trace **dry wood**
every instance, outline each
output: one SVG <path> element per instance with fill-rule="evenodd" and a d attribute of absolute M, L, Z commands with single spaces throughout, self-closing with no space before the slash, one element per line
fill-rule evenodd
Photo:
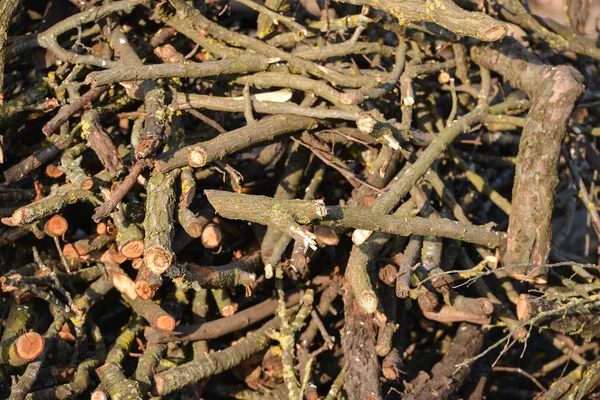
<path fill-rule="evenodd" d="M 460 398 L 571 399 L 593 398 L 599 384 L 600 286 L 598 261 L 600 157 L 598 150 L 600 50 L 592 21 L 598 10 L 588 0 L 570 0 L 553 16 L 552 0 L 542 9 L 535 1 L 371 0 L 230 2 L 169 0 L 69 1 L 35 2 L 0 0 L 0 319 L 0 398 L 33 399 L 182 397 L 187 398 L 306 399 Z"/>

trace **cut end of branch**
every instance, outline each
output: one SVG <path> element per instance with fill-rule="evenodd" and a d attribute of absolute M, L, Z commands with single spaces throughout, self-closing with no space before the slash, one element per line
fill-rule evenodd
<path fill-rule="evenodd" d="M 20 208 L 16 210 L 15 210 L 12 216 L 10 217 L 6 217 L 1 219 L 2 223 L 9 226 L 19 226 L 23 225 L 27 223 L 27 216 L 28 212 L 26 209 Z"/>
<path fill-rule="evenodd" d="M 147 281 L 143 280 L 139 280 L 135 282 L 135 291 L 137 295 L 141 298 L 145 300 L 148 300 L 152 298 L 154 294 L 153 290 Z"/>
<path fill-rule="evenodd" d="M 67 220 L 63 217 L 59 215 L 54 215 L 47 221 L 45 227 L 48 234 L 55 236 L 60 237 L 65 234 L 68 228 L 68 224 Z"/>
<path fill-rule="evenodd" d="M 102 390 L 95 390 L 92 394 L 90 398 L 92 400 L 108 400 L 108 397 L 106 393 Z"/>
<path fill-rule="evenodd" d="M 44 345 L 44 338 L 40 334 L 33 332 L 29 332 L 24 334 L 18 338 L 15 344 L 15 350 L 18 357 L 24 361 L 28 362 L 33 360 L 38 357 L 41 353 L 43 349 Z"/>
<path fill-rule="evenodd" d="M 111 369 L 110 364 L 111 364 L 115 365 L 112 363 L 108 363 L 99 367 L 95 370 L 98 376 L 102 379 L 102 377 L 104 374 L 106 370 L 110 370 Z"/>
<path fill-rule="evenodd" d="M 145 251 L 144 256 L 144 260 L 148 268 L 155 274 L 160 275 L 166 271 L 171 265 L 173 259 L 173 255 L 160 246 L 156 246 Z"/>
<path fill-rule="evenodd" d="M 94 183 L 92 179 L 91 178 L 87 178 L 81 183 L 80 188 L 83 190 L 90 190 L 93 186 Z"/>
<path fill-rule="evenodd" d="M 363 292 L 359 297 L 359 304 L 362 309 L 369 314 L 374 313 L 377 309 L 378 302 L 376 294 L 373 292 Z"/>
<path fill-rule="evenodd" d="M 108 263 L 119 264 L 119 265 L 127 261 L 127 257 L 124 256 L 117 251 L 114 245 L 113 245 L 101 255 L 100 260 L 100 262 L 107 264 Z"/>
<path fill-rule="evenodd" d="M 193 238 L 197 238 L 201 236 L 203 231 L 202 225 L 198 222 L 194 222 L 188 223 L 186 227 L 185 225 L 185 230 L 188 235 Z"/>
<path fill-rule="evenodd" d="M 353 232 L 352 236 L 352 240 L 353 244 L 358 246 L 363 244 L 372 234 L 374 232 L 367 230 L 361 229 L 357 229 Z"/>
<path fill-rule="evenodd" d="M 53 178 L 58 178 L 64 175 L 64 171 L 56 165 L 54 164 L 50 164 L 46 166 L 45 173 L 48 177 Z"/>
<path fill-rule="evenodd" d="M 167 383 L 165 379 L 159 374 L 155 374 L 154 377 L 154 389 L 155 389 L 152 394 L 158 396 L 162 396 L 166 394 L 167 387 Z"/>
<path fill-rule="evenodd" d="M 529 335 L 529 331 L 525 327 L 519 326 L 512 333 L 513 338 L 520 342 L 521 343 L 523 343 L 528 339 Z"/>
<path fill-rule="evenodd" d="M 494 311 L 493 303 L 489 300 L 485 298 L 482 298 L 480 299 L 481 303 L 481 309 L 484 315 L 492 315 Z"/>
<path fill-rule="evenodd" d="M 132 266 L 135 270 L 139 270 L 143 265 L 144 267 L 144 262 L 143 258 L 137 258 L 132 260 Z"/>
<path fill-rule="evenodd" d="M 340 94 L 339 99 L 342 104 L 349 105 L 356 105 L 360 104 L 369 98 L 366 96 L 359 92 L 347 92 L 345 93 Z"/>
<path fill-rule="evenodd" d="M 68 325 L 69 324 L 64 324 L 59 333 L 58 331 L 58 336 L 63 340 L 69 342 L 75 342 L 76 338 L 71 331 Z"/>
<path fill-rule="evenodd" d="M 208 249 L 216 248 L 221 245 L 223 235 L 221 229 L 218 225 L 211 223 L 206 226 L 202 231 L 201 235 L 201 241 L 205 248 L 210 248 Z"/>
<path fill-rule="evenodd" d="M 207 156 L 206 152 L 203 148 L 199 147 L 194 147 L 196 148 L 191 149 L 188 155 L 188 162 L 189 166 L 196 168 L 205 166 L 207 161 Z"/>
<path fill-rule="evenodd" d="M 89 85 L 93 88 L 97 86 L 98 86 L 99 83 L 95 75 L 98 74 L 93 72 L 89 74 L 88 74 L 85 79 L 84 82 L 85 84 Z"/>
<path fill-rule="evenodd" d="M 73 244 L 71 243 L 67 243 L 63 248 L 63 253 L 65 257 L 72 258 L 79 258 L 84 255 L 83 254 L 79 254 L 77 250 Z"/>
<path fill-rule="evenodd" d="M 339 236 L 334 228 L 327 226 L 315 225 L 313 230 L 317 238 L 326 245 L 331 246 L 336 246 L 340 240 Z"/>
<path fill-rule="evenodd" d="M 264 268 L 265 277 L 266 279 L 270 279 L 273 277 L 274 273 L 274 269 L 272 265 L 271 264 L 267 264 Z"/>
<path fill-rule="evenodd" d="M 387 264 L 387 265 L 380 269 L 378 275 L 380 280 L 384 282 L 386 285 L 391 286 L 395 286 L 396 280 L 398 273 L 397 269 L 394 265 L 390 264 Z"/>
<path fill-rule="evenodd" d="M 516 311 L 517 317 L 519 321 L 525 321 L 530 319 L 533 315 L 532 304 L 532 299 L 535 297 L 528 294 L 520 294 L 517 301 L 516 307 Z"/>
<path fill-rule="evenodd" d="M 222 307 L 220 311 L 220 314 L 224 317 L 229 317 L 235 314 L 236 310 L 237 312 L 238 304 L 236 303 L 232 303 L 234 304 L 229 304 Z"/>
<path fill-rule="evenodd" d="M 175 319 L 172 316 L 168 315 L 162 315 L 158 317 L 157 317 L 155 321 L 154 322 L 154 327 L 163 331 L 167 332 L 171 332 L 174 330 L 176 323 Z"/>
<path fill-rule="evenodd" d="M 389 356 L 384 359 L 382 366 L 382 374 L 387 380 L 395 381 L 399 379 L 402 373 L 401 369 L 400 369 L 403 364 L 401 358 L 396 354 L 392 357 Z"/>
<path fill-rule="evenodd" d="M 418 296 L 418 304 L 420 308 L 423 312 L 433 312 L 439 308 L 440 302 L 438 296 L 432 292 L 428 291 Z"/>
<path fill-rule="evenodd" d="M 480 40 L 484 41 L 491 42 L 500 40 L 505 37 L 508 32 L 509 27 L 505 24 L 492 25 L 489 29 L 482 32 Z"/>
<path fill-rule="evenodd" d="M 494 308 L 492 302 L 486 298 L 470 298 L 462 296 L 457 296 L 454 300 L 452 305 L 456 310 L 477 315 L 484 316 L 484 317 L 493 314 Z"/>
<path fill-rule="evenodd" d="M 377 122 L 375 118 L 369 114 L 365 113 L 362 113 L 359 118 L 356 122 L 357 128 L 364 134 L 370 134 L 372 133 Z"/>
<path fill-rule="evenodd" d="M 410 294 L 410 287 L 404 281 L 400 280 L 397 279 L 396 284 L 396 295 L 397 297 L 402 299 L 407 298 Z"/>
<path fill-rule="evenodd" d="M 129 259 L 137 259 L 143 255 L 144 245 L 142 240 L 133 240 L 129 242 L 122 245 L 119 250 L 120 254 Z"/>
<path fill-rule="evenodd" d="M 110 225 L 104 222 L 101 222 L 97 224 L 96 229 L 96 233 L 100 235 L 109 234 L 109 229 L 113 229 L 108 227 Z"/>

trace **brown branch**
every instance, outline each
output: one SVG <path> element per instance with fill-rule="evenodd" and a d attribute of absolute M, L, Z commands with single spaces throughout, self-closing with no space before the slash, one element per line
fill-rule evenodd
<path fill-rule="evenodd" d="M 117 206 L 136 182 L 138 177 L 149 164 L 146 160 L 139 160 L 131 169 L 129 173 L 122 183 L 120 184 L 111 192 L 110 199 L 100 206 L 95 209 L 95 212 L 92 218 L 95 222 L 99 222 L 103 218 L 109 215 Z"/>
<path fill-rule="evenodd" d="M 381 398 L 381 389 L 379 380 L 380 366 L 376 355 L 376 339 L 375 326 L 372 315 L 365 312 L 355 299 L 350 287 L 346 287 L 344 296 L 345 322 L 341 340 L 344 353 L 344 368 L 345 372 L 344 387 L 349 400 L 360 400 L 364 399 L 375 400 Z"/>
<path fill-rule="evenodd" d="M 123 297 L 137 314 L 145 319 L 149 324 L 157 329 L 165 332 L 166 333 L 171 332 L 174 330 L 176 323 L 175 319 L 157 304 L 150 300 L 145 300 L 141 298 L 131 299 L 127 297 Z"/>
<path fill-rule="evenodd" d="M 315 129 L 317 122 L 312 118 L 284 115 L 264 119 L 251 126 L 240 128 L 221 135 L 209 141 L 196 145 L 187 146 L 177 151 L 164 153 L 159 156 L 157 162 L 157 169 L 164 173 L 183 166 L 199 167 L 232 153 L 251 147 L 267 140 L 271 140 L 279 135 L 305 130 Z"/>
<path fill-rule="evenodd" d="M 7 169 L 3 172 L 6 183 L 12 183 L 21 179 L 39 167 L 57 156 L 71 145 L 72 139 L 68 137 L 63 137 L 61 136 L 56 138 L 51 145 L 35 152 L 18 163 Z"/>
<path fill-rule="evenodd" d="M 248 285 L 252 283 L 257 279 L 254 273 L 262 265 L 260 252 L 255 252 L 254 254 L 246 256 L 225 265 L 212 267 L 208 266 L 203 266 L 193 263 L 188 264 L 187 268 L 194 280 L 203 288 L 232 288 L 242 285 Z"/>
<path fill-rule="evenodd" d="M 318 224 L 351 228 L 362 229 L 406 236 L 413 234 L 421 236 L 433 236 L 449 238 L 480 244 L 491 248 L 503 246 L 504 234 L 500 232 L 493 232 L 487 228 L 444 219 L 431 220 L 426 218 L 383 215 L 367 210 L 359 210 L 344 206 L 327 206 L 317 201 L 289 200 L 277 200 L 269 197 L 238 194 L 213 190 L 206 190 L 205 194 L 218 213 L 224 217 L 232 219 L 240 219 L 267 225 L 272 224 L 289 216 L 293 221 L 303 224 Z"/>
<path fill-rule="evenodd" d="M 150 179 L 148 186 L 148 197 L 146 203 L 146 210 L 144 221 L 144 261 L 147 267 L 155 274 L 160 275 L 169 269 L 174 261 L 174 252 L 172 248 L 172 243 L 174 235 L 174 219 L 175 197 L 173 189 L 175 178 L 178 176 L 179 169 L 165 174 L 159 173 L 154 174 Z"/>
<path fill-rule="evenodd" d="M 56 115 L 42 127 L 42 131 L 47 137 L 54 133 L 75 114 L 80 111 L 86 109 L 91 108 L 92 104 L 104 93 L 108 90 L 108 86 L 105 85 L 90 89 L 90 90 L 67 105 L 61 107 Z"/>
<path fill-rule="evenodd" d="M 112 84 L 118 82 L 123 82 L 149 80 L 153 80 L 163 78 L 203 78 L 233 74 L 264 71 L 274 62 L 266 58 L 256 58 L 244 58 L 243 63 L 239 60 L 225 60 L 199 63 L 142 65 L 133 67 L 121 66 L 102 71 L 92 72 L 86 78 L 85 83 L 92 85 L 93 87 Z"/>
<path fill-rule="evenodd" d="M 94 151 L 107 171 L 115 177 L 119 177 L 124 171 L 125 167 L 111 139 L 99 123 L 99 119 L 100 113 L 95 110 L 89 110 L 84 115 L 82 119 L 82 136 L 87 138 L 89 147 Z"/>
<path fill-rule="evenodd" d="M 451 398 L 465 382 L 471 371 L 471 367 L 467 366 L 457 369 L 456 365 L 463 361 L 477 354 L 483 345 L 484 336 L 479 327 L 467 323 L 463 323 L 459 326 L 457 334 L 453 340 L 451 346 L 441 361 L 434 365 L 429 379 L 414 386 L 410 393 L 402 397 L 410 400 L 423 399 L 430 399 L 433 395 L 442 398 Z"/>
<path fill-rule="evenodd" d="M 565 65 L 556 67 L 540 64 L 539 60 L 520 44 L 510 38 L 500 43 L 485 47 L 479 46 L 471 48 L 471 55 L 474 61 L 486 68 L 504 75 L 517 88 L 527 92 L 532 104 L 523 129 L 517 161 L 508 231 L 507 251 L 503 261 L 507 265 L 524 263 L 543 264 L 547 262 L 551 241 L 551 218 L 558 179 L 557 170 L 560 153 L 560 147 L 566 131 L 566 126 L 576 101 L 584 91 L 580 81 L 581 77 Z M 533 275 L 545 275 L 545 269 L 537 269 Z M 515 273 L 526 274 L 522 267 Z"/>
<path fill-rule="evenodd" d="M 19 5 L 20 0 L 2 0 L 0 3 L 0 8 L 2 11 L 0 14 L 0 104 L 2 104 L 4 99 L 3 92 L 3 87 L 5 63 L 5 55 L 7 46 L 8 32 L 13 17 Z"/>
<path fill-rule="evenodd" d="M 178 325 L 170 334 L 166 334 L 155 329 L 147 328 L 145 334 L 148 341 L 155 343 L 161 343 L 191 341 L 214 339 L 247 327 L 273 315 L 277 308 L 278 299 L 272 298 L 264 301 L 254 306 L 238 312 L 232 316 L 198 324 L 182 325 Z M 292 307 L 300 301 L 301 295 L 298 292 L 288 295 L 286 302 L 286 307 Z"/>
<path fill-rule="evenodd" d="M 164 395 L 180 389 L 186 385 L 197 382 L 204 378 L 227 370 L 237 365 L 268 346 L 270 339 L 268 333 L 278 328 L 281 324 L 280 318 L 276 317 L 235 344 L 220 352 L 207 354 L 203 357 L 155 375 L 156 393 L 160 395 Z M 299 329 L 310 312 L 312 302 L 305 298 L 303 304 L 291 325 L 295 331 Z"/>
<path fill-rule="evenodd" d="M 371 6 L 395 16 L 403 24 L 410 22 L 433 22 L 459 35 L 473 37 L 482 41 L 492 42 L 502 39 L 509 31 L 508 25 L 482 13 L 466 11 L 457 6 L 450 0 L 405 1 L 391 0 L 336 0 L 340 2 L 361 5 Z"/>

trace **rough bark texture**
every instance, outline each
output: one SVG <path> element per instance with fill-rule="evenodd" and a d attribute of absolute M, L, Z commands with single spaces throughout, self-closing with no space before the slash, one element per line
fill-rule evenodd
<path fill-rule="evenodd" d="M 600 63 L 592 18 L 598 11 L 589 0 L 567 0 L 557 16 L 535 15 L 537 0 L 383 0 L 239 0 L 233 2 L 214 0 L 62 0 L 42 1 L 0 0 L 0 396 L 12 399 L 139 398 L 362 399 L 589 398 L 599 384 L 600 286 L 596 236 L 600 236 L 600 151 Z M 568 16 L 565 27 L 553 19 Z"/>
<path fill-rule="evenodd" d="M 470 51 L 474 61 L 487 68 L 503 75 L 516 87 L 521 89 L 527 93 L 531 101 L 530 111 L 526 119 L 519 148 L 513 192 L 511 213 L 509 221 L 507 249 L 503 261 L 507 265 L 528 263 L 543 264 L 547 263 L 551 241 L 551 219 L 558 180 L 557 171 L 561 145 L 566 132 L 566 127 L 575 103 L 583 92 L 582 79 L 578 72 L 566 66 L 555 67 L 544 65 L 520 44 L 508 38 L 501 43 L 485 47 L 475 47 Z M 534 275 L 546 273 L 543 269 L 537 269 Z M 523 268 L 519 271 L 521 274 L 529 272 Z"/>
<path fill-rule="evenodd" d="M 249 326 L 266 318 L 273 315 L 277 308 L 277 299 L 268 299 L 256 305 L 237 313 L 230 317 L 218 319 L 200 324 L 179 325 L 169 334 L 155 330 L 147 329 L 145 334 L 147 339 L 152 342 L 159 343 L 206 340 L 220 337 L 246 326 Z M 289 307 L 293 306 L 300 301 L 300 293 L 293 293 L 286 298 L 286 305 Z"/>
<path fill-rule="evenodd" d="M 126 378 L 119 366 L 113 363 L 108 363 L 96 369 L 96 372 L 100 378 L 106 390 L 112 398 L 125 399 L 130 399 L 130 400 L 143 398 L 142 397 L 138 382 Z"/>
<path fill-rule="evenodd" d="M 425 382 L 421 382 L 407 395 L 402 398 L 413 400 L 421 399 L 424 400 L 433 398 L 446 399 L 455 398 L 456 393 L 465 382 L 470 373 L 472 366 L 466 366 L 459 369 L 456 366 L 465 360 L 478 354 L 483 344 L 484 335 L 479 327 L 466 323 L 462 323 L 459 327 L 456 337 L 453 339 L 451 347 L 441 360 L 432 369 L 431 374 Z"/>
<path fill-rule="evenodd" d="M 406 1 L 390 0 L 367 1 L 363 0 L 338 0 L 336 1 L 360 5 L 368 5 L 390 13 L 397 18 L 402 24 L 413 21 L 433 22 L 459 35 L 470 36 L 483 41 L 493 42 L 502 39 L 507 33 L 509 29 L 507 24 L 498 21 L 482 13 L 470 12 L 464 10 L 455 5 L 452 1 L 448 0 Z"/>
<path fill-rule="evenodd" d="M 478 243 L 490 247 L 503 247 L 504 234 L 492 231 L 488 228 L 444 219 L 433 220 L 417 217 L 404 217 L 400 215 L 387 215 L 365 210 L 354 209 L 346 206 L 327 206 L 317 201 L 289 200 L 279 200 L 264 196 L 255 196 L 238 194 L 222 191 L 206 190 L 205 193 L 217 212 L 226 218 L 247 220 L 267 225 L 271 224 L 276 225 L 278 220 L 290 219 L 300 224 L 318 224 L 383 232 L 406 236 L 413 234 L 423 236 L 433 235 Z"/>
<path fill-rule="evenodd" d="M 4 77 L 5 55 L 7 45 L 8 31 L 12 18 L 20 2 L 19 0 L 2 0 L 0 3 L 0 104 L 2 104 L 4 97 L 2 93 Z M 0 164 L 2 161 L 2 152 L 0 148 Z"/>
<path fill-rule="evenodd" d="M 177 174 L 173 172 L 164 174 L 158 173 L 152 176 L 149 182 L 148 189 L 148 198 L 146 204 L 146 216 L 144 220 L 144 229 L 145 233 L 144 242 L 144 260 L 146 264 L 151 271 L 159 275 L 166 271 L 174 261 L 174 253 L 172 249 L 172 242 L 174 235 L 174 223 L 175 194 L 173 190 L 174 182 Z"/>
<path fill-rule="evenodd" d="M 345 324 L 342 330 L 342 347 L 344 351 L 345 363 L 345 370 L 344 389 L 350 400 L 374 400 L 382 398 L 379 380 L 380 368 L 375 349 L 377 336 L 372 315 L 368 314 L 356 303 L 350 287 L 346 287 L 344 299 L 346 314 Z"/>
<path fill-rule="evenodd" d="M 264 119 L 252 126 L 242 128 L 223 134 L 212 140 L 205 142 L 200 145 L 189 146 L 175 152 L 165 153 L 159 157 L 158 167 L 160 171 L 167 172 L 173 169 L 186 166 L 199 167 L 242 149 L 248 148 L 286 133 L 291 133 L 316 127 L 317 123 L 313 118 L 284 115 Z"/>

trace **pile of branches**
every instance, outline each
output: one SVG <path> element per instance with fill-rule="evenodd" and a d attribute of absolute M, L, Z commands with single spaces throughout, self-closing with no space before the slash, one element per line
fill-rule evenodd
<path fill-rule="evenodd" d="M 0 0 L 1 227 L 0 232 L 0 396 L 12 399 L 128 398 L 361 399 L 399 398 L 412 399 L 450 398 L 583 399 L 600 383 L 600 296 L 598 195 L 600 95 L 600 50 L 585 29 L 592 2 L 567 0 L 566 25 L 536 17 L 518 0 L 380 0 L 340 0 L 336 3 L 238 0 L 234 2 L 167 0 L 54 0 L 50 2 Z"/>

